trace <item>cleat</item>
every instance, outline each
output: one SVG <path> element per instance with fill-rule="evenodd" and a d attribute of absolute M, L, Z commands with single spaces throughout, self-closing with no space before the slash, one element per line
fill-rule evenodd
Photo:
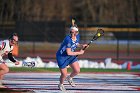
<path fill-rule="evenodd" d="M 75 87 L 76 86 L 73 80 L 69 75 L 67 78 L 66 78 L 69 83 L 72 87 Z"/>
<path fill-rule="evenodd" d="M 0 85 L 0 88 L 8 88 L 6 86 L 2 85 Z"/>
<path fill-rule="evenodd" d="M 59 84 L 58 87 L 61 91 L 66 92 L 66 90 L 63 84 Z"/>
<path fill-rule="evenodd" d="M 1 79 L 0 81 L 0 88 L 7 88 L 7 87 L 3 85 Z"/>

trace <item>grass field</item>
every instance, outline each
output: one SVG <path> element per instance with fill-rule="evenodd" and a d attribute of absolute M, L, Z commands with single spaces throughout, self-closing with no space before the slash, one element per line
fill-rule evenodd
<path fill-rule="evenodd" d="M 59 72 L 59 68 L 34 68 L 20 67 L 22 68 L 18 67 L 20 68 L 14 67 L 10 67 L 10 72 Z M 123 69 L 102 69 L 88 68 L 81 68 L 81 71 L 80 72 L 88 73 L 88 72 L 92 73 L 93 72 L 140 72 L 140 70 L 138 69 L 129 70 Z M 71 72 L 71 70 L 69 67 L 68 72 Z"/>

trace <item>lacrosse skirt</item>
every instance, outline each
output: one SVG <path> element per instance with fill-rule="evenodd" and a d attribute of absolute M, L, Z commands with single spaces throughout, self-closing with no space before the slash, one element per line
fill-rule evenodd
<path fill-rule="evenodd" d="M 76 56 L 60 56 L 56 55 L 56 57 L 59 68 L 64 69 L 62 68 L 67 68 L 65 67 L 79 60 L 77 58 Z"/>

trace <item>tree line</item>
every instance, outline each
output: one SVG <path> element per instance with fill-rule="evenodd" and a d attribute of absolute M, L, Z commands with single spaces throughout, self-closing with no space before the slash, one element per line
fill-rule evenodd
<path fill-rule="evenodd" d="M 140 0 L 0 0 L 0 21 L 15 21 L 19 20 L 19 21 L 23 20 L 32 21 L 44 21 L 57 20 L 70 22 L 70 19 L 72 16 L 77 18 L 81 23 L 85 23 L 102 24 L 140 24 Z"/>

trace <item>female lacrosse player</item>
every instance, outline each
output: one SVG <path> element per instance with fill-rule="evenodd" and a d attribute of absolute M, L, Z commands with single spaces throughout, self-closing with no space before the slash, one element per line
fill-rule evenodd
<path fill-rule="evenodd" d="M 19 63 L 12 55 L 13 46 L 16 45 L 17 45 L 18 41 L 18 37 L 16 33 L 15 33 L 11 35 L 8 40 L 6 40 L 0 41 L 0 88 L 5 87 L 2 85 L 2 81 L 4 74 L 5 74 L 9 72 L 9 70 L 8 66 L 7 66 L 2 58 L 3 56 L 8 55 L 9 60 L 15 63 L 15 65 L 18 65 Z"/>
<path fill-rule="evenodd" d="M 63 84 L 65 79 L 67 79 L 67 80 L 72 87 L 76 86 L 75 85 L 73 81 L 73 77 L 77 75 L 80 71 L 80 68 L 78 62 L 77 62 L 78 60 L 76 56 L 76 55 L 80 55 L 84 54 L 84 50 L 80 49 L 82 50 L 76 52 L 75 49 L 78 47 L 82 47 L 80 46 L 84 47 L 88 45 L 87 44 L 81 45 L 83 44 L 79 44 L 79 35 L 78 28 L 74 26 L 73 25 L 70 29 L 70 34 L 65 37 L 61 45 L 56 54 L 56 57 L 58 64 L 61 74 L 60 78 L 60 82 L 58 86 L 58 88 L 62 91 L 66 91 L 66 90 Z M 72 69 L 72 73 L 67 77 L 67 68 L 68 64 Z"/>

